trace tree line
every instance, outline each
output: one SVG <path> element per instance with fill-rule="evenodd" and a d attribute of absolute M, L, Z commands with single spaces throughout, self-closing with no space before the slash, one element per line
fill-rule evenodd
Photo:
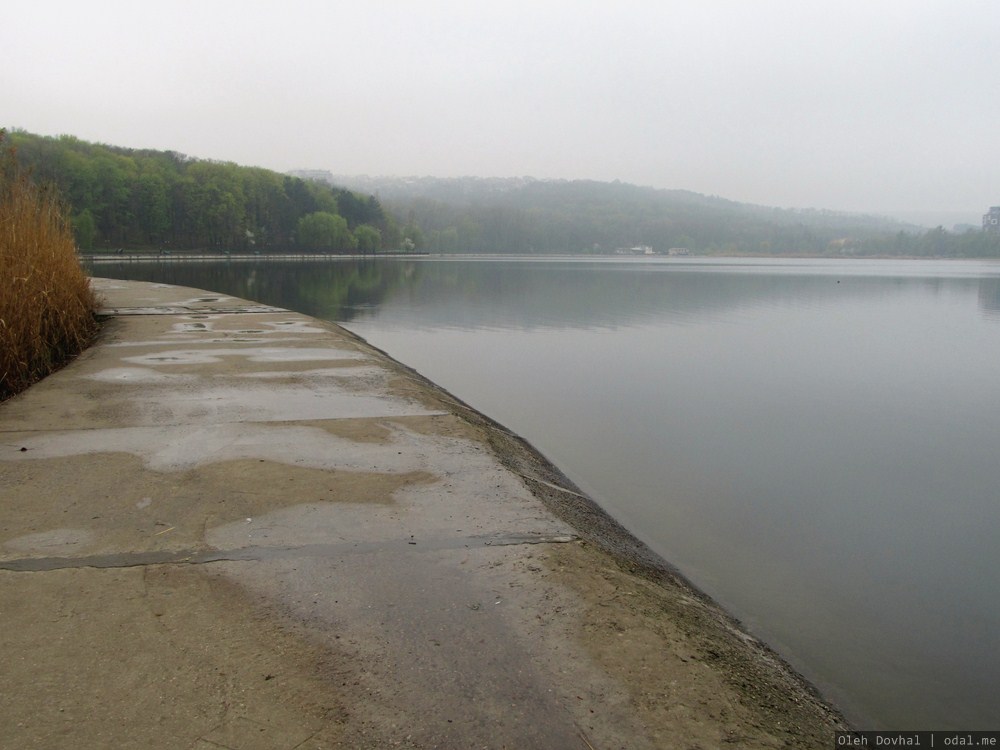
<path fill-rule="evenodd" d="M 620 183 L 512 178 L 336 178 L 345 188 L 256 168 L 191 158 L 172 151 L 137 150 L 87 143 L 71 136 L 45 137 L 14 130 L 8 137 L 20 162 L 40 181 L 54 183 L 70 207 L 77 244 L 82 249 L 148 248 L 161 251 L 264 252 L 419 250 L 441 253 L 612 253 L 642 246 L 661 253 L 682 249 L 693 254 L 955 257 L 1000 257 L 1000 235 L 977 230 L 949 232 L 940 227 L 927 231 L 879 217 L 820 210 L 779 209 L 745 204 L 683 190 L 662 190 Z"/>
<path fill-rule="evenodd" d="M 407 218 L 407 227 L 418 246 L 431 252 L 530 253 L 610 253 L 638 246 L 662 253 L 682 248 L 693 254 L 730 255 L 912 256 L 917 257 L 1000 257 L 1000 236 L 975 229 L 951 232 L 939 227 L 928 231 L 887 218 L 818 209 L 784 209 L 745 204 L 683 190 L 664 190 L 615 182 L 539 180 L 528 178 L 409 178 L 338 176 L 336 180 L 353 188 L 377 192 L 388 211 Z"/>
<path fill-rule="evenodd" d="M 280 174 L 266 169 L 191 158 L 172 151 L 136 150 L 86 142 L 71 136 L 46 137 L 15 130 L 7 136 L 20 164 L 40 183 L 54 184 L 69 207 L 77 245 L 82 249 L 148 248 L 163 252 L 178 250 L 203 250 L 217 252 L 357 251 L 369 252 L 402 246 L 403 232 L 374 196 Z"/>

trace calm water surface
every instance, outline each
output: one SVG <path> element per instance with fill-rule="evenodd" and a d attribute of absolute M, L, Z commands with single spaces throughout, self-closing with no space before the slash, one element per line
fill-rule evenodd
<path fill-rule="evenodd" d="M 455 260 L 421 259 L 270 264 L 125 264 L 97 266 L 95 275 L 152 279 L 226 292 L 336 320 L 527 438 L 625 525 L 774 646 L 864 728 L 1000 730 L 1000 265 L 986 262 L 741 260 Z"/>

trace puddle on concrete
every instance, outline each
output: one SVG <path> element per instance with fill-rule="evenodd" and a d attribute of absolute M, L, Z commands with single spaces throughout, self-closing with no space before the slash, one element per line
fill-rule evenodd
<path fill-rule="evenodd" d="M 223 302 L 227 303 L 237 301 L 236 298 L 224 296 L 208 296 L 204 297 L 199 297 L 178 301 L 167 301 L 163 304 L 174 306 L 188 307 L 192 305 L 201 304 L 211 302 L 216 303 Z"/>
<path fill-rule="evenodd" d="M 111 382 L 145 384 L 156 383 L 170 383 L 189 382 L 196 379 L 196 376 L 191 375 L 163 373 L 154 369 L 135 367 L 121 367 L 119 368 L 111 368 L 91 374 L 81 376 L 82 378 L 102 382 Z"/>
<path fill-rule="evenodd" d="M 386 443 L 361 443 L 337 436 L 317 426 L 240 423 L 194 425 L 190 424 L 97 429 L 47 433 L 43 435 L 25 434 L 16 441 L 27 450 L 2 455 L 8 461 L 33 460 L 102 453 L 127 453 L 140 457 L 149 469 L 157 471 L 181 471 L 212 463 L 245 459 L 267 460 L 310 468 L 379 473 L 401 473 L 425 471 L 437 474 L 441 469 L 438 458 L 466 448 L 465 441 L 424 436 L 396 427 L 389 428 L 392 433 Z M 444 463 L 445 467 L 462 462 L 449 458 Z"/>
<path fill-rule="evenodd" d="M 201 309 L 205 318 L 211 315 L 259 314 L 272 313 L 286 313 L 290 312 L 284 308 L 253 304 L 240 304 L 224 307 L 213 307 L 193 308 L 189 306 L 172 303 L 160 303 L 153 297 L 146 300 L 136 300 L 140 302 L 149 301 L 149 305 L 134 304 L 103 308 L 100 313 L 127 316 L 179 316 L 186 315 L 194 318 L 198 317 L 194 312 Z"/>
<path fill-rule="evenodd" d="M 18 436 L 18 442 L 28 450 L 3 454 L 6 461 L 28 461 L 105 453 L 126 453 L 140 457 L 147 469 L 160 472 L 176 472 L 224 462 L 255 460 L 320 470 L 389 475 L 413 474 L 417 478 L 392 491 L 391 503 L 351 502 L 350 496 L 331 502 L 304 503 L 289 496 L 287 505 L 250 519 L 224 524 L 207 531 L 206 542 L 221 548 L 267 543 L 287 546 L 343 540 L 374 540 L 414 535 L 414 543 L 427 536 L 531 533 L 536 534 L 570 534 L 572 530 L 547 514 L 519 477 L 504 468 L 493 455 L 466 439 L 416 433 L 395 425 L 383 425 L 389 433 L 385 442 L 356 442 L 315 426 L 244 424 L 194 426 L 189 425 L 86 430 Z"/>
<path fill-rule="evenodd" d="M 263 332 L 257 337 L 229 337 L 231 333 L 241 334 L 224 330 L 213 330 L 214 337 L 201 337 L 196 333 L 176 334 L 165 334 L 162 338 L 109 343 L 105 346 L 113 348 L 162 347 L 178 346 L 181 341 L 185 346 L 229 344 L 235 342 L 264 343 L 268 344 L 298 342 L 305 339 L 295 336 L 274 336 L 272 332 Z M 246 350 L 236 350 L 235 354 Z"/>
<path fill-rule="evenodd" d="M 228 314 L 238 313 L 258 313 L 265 312 L 289 314 L 288 309 L 253 302 L 233 297 L 223 296 L 217 297 L 199 297 L 182 300 L 157 300 L 162 307 L 180 308 L 189 313 L 194 312 L 200 312 Z"/>
<path fill-rule="evenodd" d="M 127 307 L 122 306 L 118 307 L 103 308 L 99 310 L 99 314 L 104 315 L 127 316 L 152 316 L 156 315 L 165 316 L 175 316 L 190 312 L 187 308 L 168 307 L 158 306 L 131 306 Z"/>
<path fill-rule="evenodd" d="M 275 509 L 259 516 L 225 524 L 206 530 L 205 542 L 220 548 L 259 545 L 287 546 L 336 542 L 366 542 L 402 538 L 417 546 L 425 539 L 455 535 L 463 537 L 485 535 L 572 535 L 572 529 L 546 512 L 518 476 L 503 468 L 493 455 L 474 449 L 474 444 L 462 439 L 417 434 L 394 427 L 389 443 L 382 445 L 366 444 L 374 449 L 373 454 L 388 462 L 414 461 L 413 466 L 438 477 L 435 482 L 417 481 L 405 485 L 392 492 L 393 503 L 376 505 L 370 503 L 330 502 L 299 503 Z"/>
<path fill-rule="evenodd" d="M 124 358 L 123 361 L 141 365 L 176 364 L 208 364 L 220 362 L 223 357 L 244 357 L 253 362 L 276 362 L 323 361 L 346 359 L 363 359 L 367 356 L 358 351 L 334 348 L 280 347 L 251 347 L 239 349 L 176 350 Z"/>
<path fill-rule="evenodd" d="M 221 386 L 180 391 L 144 393 L 132 398 L 140 423 L 161 423 L 216 424 L 226 422 L 278 422 L 368 417 L 377 418 L 442 413 L 428 410 L 417 404 L 389 396 L 370 395 L 335 386 L 328 380 L 322 388 L 312 384 L 292 385 L 273 383 L 260 386 Z"/>
<path fill-rule="evenodd" d="M 379 546 L 395 542 L 423 549 L 458 549 L 465 547 L 572 541 L 577 538 L 569 528 L 548 517 L 523 518 L 514 512 L 519 504 L 515 501 L 512 508 L 499 508 L 488 516 L 484 516 L 479 505 L 472 507 L 457 498 L 445 503 L 425 502 L 414 504 L 405 489 L 397 492 L 401 499 L 399 505 L 379 506 L 345 503 L 309 503 L 282 508 L 258 517 L 248 518 L 206 530 L 205 542 L 216 549 L 237 549 L 245 547 L 288 549 L 313 546 L 352 545 Z M 434 484 L 432 491 L 441 494 L 441 484 Z"/>
<path fill-rule="evenodd" d="M 325 333 L 329 333 L 329 331 L 311 324 L 309 320 L 284 320 L 286 321 L 269 322 L 265 322 L 264 325 L 271 326 L 274 332 L 311 333 L 320 334 Z"/>
<path fill-rule="evenodd" d="M 213 324 L 204 322 L 181 322 L 173 324 L 171 331 L 175 333 L 204 332 L 212 330 Z"/>
<path fill-rule="evenodd" d="M 366 365 L 345 365 L 337 368 L 321 368 L 291 372 L 287 371 L 266 371 L 247 373 L 240 373 L 235 377 L 257 379 L 279 379 L 292 377 L 317 380 L 330 378 L 341 379 L 372 378 L 386 378 L 390 373 L 382 367 Z"/>

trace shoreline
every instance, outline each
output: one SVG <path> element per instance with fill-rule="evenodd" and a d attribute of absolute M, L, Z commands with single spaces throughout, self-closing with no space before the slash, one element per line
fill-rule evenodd
<path fill-rule="evenodd" d="M 363 345 L 384 357 L 409 378 L 451 403 L 462 415 L 464 419 L 485 429 L 491 446 L 503 464 L 528 483 L 532 493 L 557 517 L 569 524 L 581 538 L 607 554 L 629 572 L 664 588 L 678 590 L 700 602 L 723 631 L 731 631 L 742 645 L 756 652 L 751 658 L 773 663 L 788 674 L 797 687 L 830 710 L 844 729 L 854 729 L 841 710 L 822 694 L 821 690 L 799 672 L 771 646 L 745 629 L 741 621 L 688 579 L 681 570 L 650 548 L 578 487 L 553 463 L 527 440 L 399 360 L 386 351 L 374 346 L 361 336 L 335 323 L 331 323 Z"/>
<path fill-rule="evenodd" d="M 147 283 L 100 280 L 114 307 L 97 342 L 69 366 L 0 407 L 5 494 L 13 498 L 0 535 L 0 591 L 19 606 L 2 616 L 9 637 L 0 653 L 13 666 L 3 718 L 23 747 L 79 747 L 120 726 L 157 748 L 178 746 L 156 728 L 166 722 L 193 743 L 256 748 L 242 737 L 256 727 L 273 740 L 267 747 L 430 747 L 445 743 L 490 746 L 691 747 L 733 742 L 745 747 L 829 747 L 835 729 L 848 728 L 845 718 L 779 656 L 589 499 L 529 443 L 346 329 L 307 316 L 201 290 Z M 65 711 L 75 718 L 64 745 L 28 720 L 31 705 Z M 111 724 L 88 701 L 125 711 L 126 694 L 143 713 Z M 177 675 L 182 685 L 197 685 L 172 709 L 164 696 Z M 114 661 L 122 634 L 143 644 L 142 653 Z M 53 620 L 44 615 L 52 605 L 64 615 Z"/>
<path fill-rule="evenodd" d="M 910 261 L 987 262 L 1000 260 L 997 256 L 946 256 L 881 254 L 847 255 L 796 253 L 777 254 L 749 253 L 727 255 L 710 253 L 671 256 L 667 254 L 641 255 L 629 255 L 577 253 L 460 253 L 405 252 L 353 253 L 220 253 L 184 251 L 163 255 L 153 252 L 130 252 L 122 254 L 92 252 L 79 255 L 83 263 L 97 266 L 118 263 L 229 262 L 312 262 L 350 260 L 379 260 L 383 259 L 406 260 L 499 260 L 508 259 L 544 261 L 549 260 L 608 261 L 629 262 L 669 261 L 680 264 L 711 260 L 750 260 L 799 261 L 806 260 L 829 261 Z"/>

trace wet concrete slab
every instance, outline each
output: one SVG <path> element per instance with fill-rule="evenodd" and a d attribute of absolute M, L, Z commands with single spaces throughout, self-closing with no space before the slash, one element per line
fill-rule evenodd
<path fill-rule="evenodd" d="M 354 660 L 372 660 L 370 641 L 377 644 L 380 665 L 396 679 L 393 702 L 379 709 L 409 716 L 410 735 L 426 742 L 490 743 L 500 736 L 520 746 L 581 744 L 571 716 L 552 710 L 553 695 L 543 676 L 531 670 L 525 643 L 503 631 L 497 600 L 462 559 L 480 548 L 563 543 L 576 538 L 571 529 L 546 513 L 520 479 L 504 469 L 490 453 L 466 437 L 435 433 L 432 424 L 411 430 L 406 419 L 442 417 L 448 413 L 394 393 L 385 361 L 336 329 L 288 312 L 173 287 L 101 282 L 111 320 L 98 344 L 64 370 L 0 409 L 0 465 L 17 499 L 6 515 L 0 550 L 1 567 L 9 571 L 105 570 L 158 565 L 213 565 L 219 574 L 270 602 L 270 606 L 315 624 L 313 636 L 331 646 L 345 637 L 357 646 Z M 431 732 L 419 726 L 434 705 L 451 716 Z M 241 481 L 248 463 L 268 464 L 270 472 L 256 471 L 257 486 Z M 325 485 L 352 486 L 354 497 L 324 498 Z M 200 737 L 206 743 L 241 743 L 215 730 Z M 323 603 L 301 610 L 301 592 L 314 590 Z M 356 439 L 363 422 L 370 423 L 377 439 Z M 37 510 L 44 506 L 58 511 L 59 526 Z M 353 437 L 337 433 L 340 420 L 353 424 Z M 398 680 L 409 674 L 405 698 Z M 254 503 L 232 496 L 254 494 Z"/>
<path fill-rule="evenodd" d="M 707 709 L 651 730 L 655 709 L 640 699 L 645 690 L 609 666 L 602 638 L 621 639 L 610 613 L 590 598 L 598 565 L 604 580 L 642 589 L 614 563 L 581 546 L 579 530 L 551 510 L 539 493 L 578 503 L 586 498 L 518 456 L 527 449 L 489 421 L 469 420 L 469 411 L 340 328 L 291 312 L 211 293 L 159 284 L 94 280 L 108 317 L 97 343 L 64 369 L 0 406 L 0 591 L 3 601 L 0 660 L 11 666 L 0 690 L 0 719 L 12 747 L 316 748 L 323 747 L 695 747 L 754 729 L 745 747 L 781 746 L 777 736 L 699 667 L 657 676 L 666 686 L 687 679 Z M 646 636 L 618 641 L 617 664 L 660 663 Z M 144 648 L 143 656 L 108 660 L 116 643 Z M 71 725 L 48 707 L 33 720 L 25 716 L 41 701 L 72 713 Z M 732 625 L 692 598 L 684 611 L 701 608 L 727 634 Z M 178 694 L 177 682 L 191 687 L 173 710 L 161 696 Z M 133 692 L 146 717 L 116 704 Z M 656 590 L 657 603 L 629 606 L 659 613 L 668 594 Z M 106 609 L 73 596 L 103 596 Z M 29 576 L 40 594 L 27 600 Z M 647 613 L 644 628 L 664 627 Z"/>

